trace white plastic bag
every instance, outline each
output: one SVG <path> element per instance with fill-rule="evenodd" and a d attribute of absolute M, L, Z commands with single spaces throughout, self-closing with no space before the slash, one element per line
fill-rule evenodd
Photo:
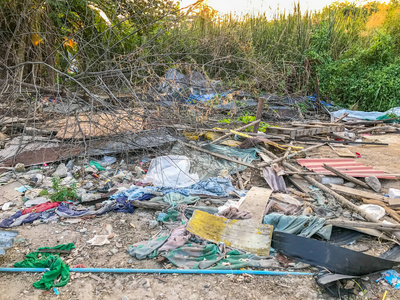
<path fill-rule="evenodd" d="M 158 157 L 152 160 L 147 174 L 144 179 L 143 183 L 151 183 L 155 186 L 162 187 L 181 188 L 190 186 L 198 182 L 199 178 L 198 174 L 190 174 L 190 162 L 189 158 L 185 156 L 173 155 L 165 156 Z"/>
<path fill-rule="evenodd" d="M 375 218 L 379 220 L 380 219 L 386 214 L 385 209 L 380 206 L 372 204 L 364 204 L 360 206 L 359 207 L 359 208 L 375 217 Z"/>

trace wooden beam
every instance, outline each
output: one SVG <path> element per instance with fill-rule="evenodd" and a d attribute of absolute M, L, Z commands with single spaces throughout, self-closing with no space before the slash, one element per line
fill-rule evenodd
<path fill-rule="evenodd" d="M 255 125 L 259 123 L 262 120 L 257 120 L 255 121 L 254 121 L 236 129 L 234 130 L 239 131 Z M 234 134 L 231 132 L 229 132 L 219 138 L 216 139 L 209 144 L 215 144 L 222 140 L 223 140 L 229 137 Z"/>
<path fill-rule="evenodd" d="M 302 153 L 306 153 L 307 152 L 325 145 L 325 143 L 320 144 L 314 145 L 305 149 L 300 150 L 287 156 L 287 159 L 290 159 Z M 274 163 L 278 163 L 285 159 L 285 156 L 283 156 L 283 157 L 275 159 L 269 162 L 260 163 L 259 166 L 262 167 L 268 166 L 274 164 Z"/>
<path fill-rule="evenodd" d="M 262 114 L 264 106 L 264 101 L 266 100 L 262 97 L 260 97 L 258 101 L 258 105 L 255 119 L 261 121 Z M 257 133 L 259 128 L 259 123 L 258 123 L 254 125 L 253 129 L 253 133 Z"/>
<path fill-rule="evenodd" d="M 304 176 L 303 176 L 309 183 L 318 188 L 324 192 L 329 194 L 333 196 L 340 204 L 355 212 L 365 219 L 372 222 L 377 223 L 379 223 L 379 220 L 372 215 L 359 208 L 359 207 L 348 200 L 339 194 L 334 191 L 330 189 L 326 186 L 320 183 L 311 177 L 307 175 L 306 175 Z M 293 171 L 300 171 L 299 169 L 290 164 L 286 162 L 283 162 L 283 166 Z"/>
<path fill-rule="evenodd" d="M 368 192 L 355 189 L 344 186 L 333 184 L 329 184 L 329 187 L 333 190 L 346 195 L 351 196 L 357 199 L 361 199 L 362 200 L 363 198 L 372 199 L 380 201 L 387 203 L 389 202 L 389 198 L 376 193 Z"/>
<path fill-rule="evenodd" d="M 348 181 L 352 182 L 365 188 L 371 189 L 366 183 L 359 180 L 338 170 L 333 167 L 326 164 L 323 164 L 324 168 L 330 171 L 340 177 Z"/>
<path fill-rule="evenodd" d="M 335 226 L 339 227 L 352 228 L 367 228 L 381 230 L 387 230 L 400 231 L 400 224 L 375 223 L 368 222 L 354 221 L 343 220 L 335 219 L 326 220 L 326 224 Z"/>
<path fill-rule="evenodd" d="M 238 181 L 239 188 L 242 190 L 244 189 L 243 181 L 241 176 L 239 172 L 236 172 L 236 174 Z"/>
<path fill-rule="evenodd" d="M 346 117 L 350 114 L 349 113 L 345 113 L 343 114 L 334 121 L 334 123 L 337 123 L 341 121 Z"/>

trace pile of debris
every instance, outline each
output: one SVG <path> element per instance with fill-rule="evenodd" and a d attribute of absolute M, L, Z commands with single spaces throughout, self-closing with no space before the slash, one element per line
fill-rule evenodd
<path fill-rule="evenodd" d="M 128 269 L 113 269 L 108 272 L 132 272 L 213 274 L 298 275 L 314 275 L 318 284 L 333 296 L 353 295 L 363 292 L 363 276 L 383 272 L 381 277 L 398 289 L 399 275 L 392 269 L 400 264 L 400 190 L 390 186 L 400 175 L 388 173 L 358 161 L 363 156 L 350 146 L 387 147 L 388 143 L 377 141 L 373 134 L 398 133 L 398 124 L 391 118 L 371 121 L 348 119 L 348 112 L 329 122 L 314 121 L 294 122 L 266 128 L 264 133 L 259 131 L 264 109 L 264 99 L 259 99 L 256 120 L 236 128 L 229 124 L 223 128 L 208 125 L 198 128 L 183 123 L 148 129 L 143 109 L 95 113 L 83 112 L 74 117 L 65 116 L 52 131 L 47 120 L 38 128 L 29 129 L 27 119 L 4 120 L 2 126 L 23 124 L 25 135 L 3 136 L 2 165 L 0 180 L 1 206 L 1 255 L 10 247 L 17 233 L 8 229 L 15 229 L 24 224 L 43 225 L 81 218 L 89 219 L 110 214 L 133 214 L 137 208 L 156 211 L 156 217 L 148 223 L 151 228 L 161 228 L 157 234 L 127 247 L 126 258 L 140 260 L 156 258 L 162 268 L 154 270 Z M 70 278 L 69 272 L 101 272 L 105 269 L 70 267 L 61 259 L 63 254 L 70 253 L 75 246 L 68 241 L 65 245 L 49 248 L 45 247 L 27 255 L 26 261 L 15 262 L 15 268 L 0 268 L 1 272 L 21 271 L 25 268 L 50 268 L 52 272 L 46 273 L 34 286 L 43 290 L 66 285 Z M 187 88 L 197 81 L 201 91 L 190 88 L 190 94 L 201 95 L 195 99 L 206 99 L 210 88 L 219 85 L 200 76 L 187 78 L 175 71 L 167 73 L 167 83 L 160 87 L 167 93 Z M 391 248 L 377 256 L 351 250 L 351 245 L 362 245 L 361 238 L 371 241 L 385 240 Z M 104 246 L 114 236 L 110 226 L 86 242 L 92 246 Z M 323 147 L 324 158 L 317 151 Z"/>

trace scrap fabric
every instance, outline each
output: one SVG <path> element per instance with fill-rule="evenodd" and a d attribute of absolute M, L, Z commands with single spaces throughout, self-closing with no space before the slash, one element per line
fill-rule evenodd
<path fill-rule="evenodd" d="M 15 263 L 13 267 L 24 268 L 49 268 L 50 270 L 44 273 L 40 280 L 32 284 L 34 287 L 40 289 L 47 290 L 53 287 L 58 287 L 65 286 L 68 282 L 70 278 L 69 266 L 59 257 L 60 253 L 58 252 L 54 252 L 50 253 L 46 252 L 42 252 L 39 250 L 67 250 L 69 251 L 75 248 L 73 242 L 68 244 L 64 244 L 53 247 L 44 247 L 38 248 L 36 252 L 32 252 L 26 255 L 25 260 Z"/>

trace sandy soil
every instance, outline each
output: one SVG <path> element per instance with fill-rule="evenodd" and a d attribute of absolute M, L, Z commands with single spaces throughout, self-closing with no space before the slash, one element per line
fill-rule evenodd
<path fill-rule="evenodd" d="M 60 294 L 56 296 L 53 291 L 44 291 L 33 288 L 32 283 L 39 279 L 42 274 L 32 273 L 2 274 L 0 276 L 0 299 L 125 299 L 234 299 L 332 299 L 317 286 L 313 277 L 272 276 L 190 275 L 128 275 L 71 273 L 71 281 L 64 287 L 57 288 Z M 13 248 L 7 250 L 6 255 L 0 257 L 0 266 L 11 267 L 14 262 L 24 259 L 24 255 L 42 246 L 53 246 L 63 243 L 75 242 L 76 249 L 63 259 L 71 266 L 82 264 L 88 267 L 119 268 L 169 268 L 171 265 L 155 260 L 147 260 L 139 261 L 126 254 L 126 247 L 138 241 L 146 240 L 158 232 L 160 227 L 149 229 L 149 222 L 155 218 L 156 212 L 148 210 L 137 209 L 133 214 L 111 213 L 95 218 L 81 220 L 77 223 L 71 223 L 66 220 L 48 224 L 26 225 L 16 228 L 19 232 L 18 239 Z M 352 151 L 361 153 L 363 157 L 359 160 L 368 165 L 393 173 L 399 173 L 400 135 L 386 135 L 373 138 L 391 143 L 389 147 L 349 147 Z M 357 296 L 353 299 L 382 299 L 383 293 L 387 291 L 386 299 L 400 299 L 400 293 L 383 281 L 375 283 L 379 274 L 363 278 L 366 294 Z M 366 251 L 371 254 L 378 254 L 387 249 L 389 244 L 380 242 L 373 238 L 367 238 L 349 247 L 354 250 Z M 106 224 L 112 224 L 114 236 L 106 246 L 89 246 L 87 241 L 103 230 Z M 314 157 L 337 157 L 328 146 L 308 154 Z M 391 186 L 400 187 L 399 182 L 395 180 L 387 180 L 383 182 L 385 188 Z M 313 267 L 301 271 L 314 272 Z"/>

